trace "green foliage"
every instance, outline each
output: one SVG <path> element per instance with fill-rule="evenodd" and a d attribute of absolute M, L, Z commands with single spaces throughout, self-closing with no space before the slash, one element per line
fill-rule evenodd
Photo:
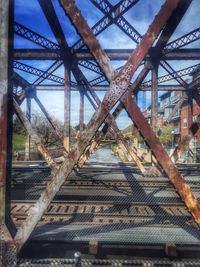
<path fill-rule="evenodd" d="M 172 133 L 171 133 L 173 130 L 173 125 L 169 124 L 165 126 L 162 129 L 159 137 L 161 142 L 166 145 L 169 145 L 172 141 Z"/>
<path fill-rule="evenodd" d="M 15 151 L 24 150 L 25 148 L 25 146 L 26 136 L 21 134 L 14 133 L 13 136 L 13 151 Z"/>

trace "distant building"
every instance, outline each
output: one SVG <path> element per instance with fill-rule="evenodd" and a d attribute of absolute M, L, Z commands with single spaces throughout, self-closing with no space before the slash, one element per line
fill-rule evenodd
<path fill-rule="evenodd" d="M 158 108 L 157 127 L 158 129 L 162 127 L 167 123 L 169 123 L 173 125 L 174 142 L 178 142 L 181 138 L 181 140 L 188 135 L 190 126 L 197 118 L 200 114 L 200 109 L 199 104 L 198 106 L 194 99 L 191 107 L 187 100 L 180 102 L 180 101 L 184 96 L 184 91 L 169 91 L 160 96 L 160 100 L 158 104 Z M 150 123 L 151 120 L 151 106 L 149 106 L 143 113 L 146 118 Z M 193 72 L 192 77 L 193 82 L 200 77 L 200 67 Z M 195 144 L 200 145 L 200 129 L 193 141 Z M 173 111 L 175 106 L 177 107 L 174 113 Z M 176 103 L 181 103 L 180 106 Z"/>

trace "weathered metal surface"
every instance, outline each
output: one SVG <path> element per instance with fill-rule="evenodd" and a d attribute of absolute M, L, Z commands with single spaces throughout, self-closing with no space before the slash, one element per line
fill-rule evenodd
<path fill-rule="evenodd" d="M 30 151 L 31 139 L 29 133 L 27 133 L 25 144 L 25 156 L 24 160 L 27 161 L 31 160 L 30 159 Z M 26 117 L 31 124 L 31 99 L 32 98 L 28 97 L 26 99 Z"/>
<path fill-rule="evenodd" d="M 68 152 L 70 149 L 70 123 L 71 105 L 71 96 L 70 79 L 70 71 L 65 68 L 65 76 L 64 93 L 64 137 L 63 141 L 64 147 Z"/>
<path fill-rule="evenodd" d="M 9 25 L 9 2 L 4 0 L 0 2 L 0 266 L 5 267 L 14 267 L 16 263 L 16 253 L 13 240 L 6 226 L 5 227 L 6 219 L 6 206 L 10 205 L 5 201 L 10 198 L 6 196 L 6 188 L 8 184 L 8 179 L 7 175 L 8 173 L 9 159 L 7 146 L 9 141 L 8 134 L 9 111 L 9 106 L 8 81 L 8 68 L 9 70 L 8 62 L 9 56 L 8 58 Z"/>
<path fill-rule="evenodd" d="M 64 7 L 66 12 L 67 12 L 73 23 L 78 29 L 79 33 L 80 33 L 84 40 L 84 41 L 90 49 L 91 52 L 95 58 L 98 58 L 98 62 L 101 68 L 107 75 L 109 81 L 113 80 L 114 74 L 114 70 L 111 64 L 110 60 L 105 52 L 101 48 L 96 38 L 92 38 L 94 36 L 92 31 L 85 20 L 84 19 L 80 14 L 80 12 L 76 6 L 75 5 L 74 1 L 68 0 L 70 1 L 64 1 L 60 0 L 61 4 L 63 4 Z"/>
<path fill-rule="evenodd" d="M 189 186 L 185 183 L 184 179 L 170 158 L 165 150 L 148 123 L 139 109 L 133 98 L 129 98 L 127 103 L 127 98 L 124 98 L 123 102 L 125 106 L 127 111 L 131 117 L 134 121 L 138 129 L 151 149 L 157 160 L 167 175 L 189 210 L 197 223 L 200 224 L 200 205 L 195 197 L 192 193 Z"/>
<path fill-rule="evenodd" d="M 64 86 L 60 85 L 54 85 L 42 84 L 44 85 L 40 85 L 36 86 L 36 90 L 39 91 L 64 91 Z M 171 84 L 167 85 L 158 85 L 158 91 L 185 91 L 185 88 L 182 87 L 178 85 L 174 85 Z M 102 91 L 104 92 L 108 90 L 109 89 L 109 85 L 98 85 L 96 86 L 92 86 L 93 90 L 96 92 Z M 147 87 L 143 88 L 139 87 L 140 91 L 144 92 L 149 91 L 151 91 L 151 87 Z M 78 85 L 71 85 L 71 91 L 79 91 L 79 89 Z"/>
<path fill-rule="evenodd" d="M 107 116 L 110 110 L 127 89 L 133 74 L 141 62 L 163 27 L 174 9 L 178 3 L 177 1 L 168 0 L 163 6 L 145 35 L 144 36 L 141 42 L 120 72 L 115 78 L 115 81 L 111 83 L 110 89 L 106 94 L 101 105 L 97 110 L 88 124 L 86 129 L 81 133 L 79 139 L 75 148 L 69 152 L 69 153 L 52 180 L 48 184 L 46 188 L 42 193 L 39 199 L 35 204 L 28 217 L 20 227 L 15 237 L 18 247 L 18 251 L 19 251 L 30 235 L 32 231 L 53 198 L 72 170 L 72 169 L 77 162 L 84 150 L 89 144 L 93 136 Z M 96 58 L 100 65 L 100 67 L 105 58 L 101 59 L 102 58 Z M 75 9 L 74 3 L 63 1 L 67 5 L 72 4 Z M 77 17 L 72 13 L 72 18 L 74 15 L 74 22 L 76 22 Z M 78 19 L 81 16 L 79 11 Z M 112 77 L 113 73 L 110 73 L 110 77 Z M 79 27 L 83 27 L 82 23 Z M 97 56 L 95 52 L 93 56 Z M 101 51 L 98 52 L 102 55 Z"/>
<path fill-rule="evenodd" d="M 157 125 L 158 107 L 158 64 L 154 63 L 152 65 L 152 82 L 151 99 L 151 123 L 152 129 L 153 129 L 155 133 L 157 129 Z"/>
<path fill-rule="evenodd" d="M 17 252 L 15 243 L 9 232 L 9 231 L 5 224 L 2 224 L 0 228 L 0 266 L 3 267 L 13 267 L 17 266 Z"/>
<path fill-rule="evenodd" d="M 15 110 L 17 115 L 22 123 L 27 132 L 31 137 L 33 141 L 37 146 L 38 150 L 51 168 L 54 169 L 56 166 L 56 164 L 54 160 L 51 156 L 48 151 L 42 143 L 40 138 L 35 130 L 32 126 L 28 119 L 25 117 L 21 109 L 15 100 L 15 98 L 13 101 Z"/>
<path fill-rule="evenodd" d="M 17 60 L 42 60 L 46 59 L 53 60 L 58 60 L 60 59 L 59 50 L 50 50 L 50 51 L 46 49 L 15 49 L 14 52 L 14 59 Z M 169 49 L 166 54 L 161 55 L 160 59 L 171 60 L 199 60 L 200 58 L 200 49 L 196 48 L 184 48 L 176 50 L 171 49 Z M 131 49 L 105 49 L 106 54 L 107 54 L 111 61 L 112 60 L 128 60 L 128 58 L 131 54 L 133 50 Z M 75 51 L 74 54 L 75 58 L 76 58 L 82 61 L 87 62 L 86 60 L 90 60 L 94 58 L 93 57 L 91 53 L 86 49 L 82 50 L 84 51 Z M 154 48 L 150 48 L 150 54 L 152 49 Z M 149 59 L 149 56 L 144 57 Z"/>
<path fill-rule="evenodd" d="M 80 130 L 81 132 L 84 128 L 84 93 L 82 92 L 80 92 L 80 105 L 79 116 L 79 120 Z"/>
<path fill-rule="evenodd" d="M 0 204 L 1 202 L 0 209 L 0 227 L 4 223 L 5 217 L 5 203 L 6 181 L 6 177 L 7 155 L 7 126 L 8 92 L 8 24 L 9 8 L 8 1 L 0 1 L 0 44 L 1 42 L 0 49 Z"/>

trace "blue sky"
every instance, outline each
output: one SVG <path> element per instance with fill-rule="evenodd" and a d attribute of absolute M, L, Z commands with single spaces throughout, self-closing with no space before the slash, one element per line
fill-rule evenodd
<path fill-rule="evenodd" d="M 31 0 L 27 1 L 23 0 L 15 0 L 15 21 L 22 24 L 53 41 L 56 42 L 56 40 L 43 13 L 37 0 Z M 163 0 L 140 0 L 134 7 L 124 14 L 129 23 L 133 25 L 142 36 L 145 33 L 148 27 L 164 2 Z M 134 49 L 136 46 L 134 42 L 128 37 L 115 25 L 112 25 L 97 37 L 102 47 L 111 49 L 118 48 L 127 48 Z M 199 27 L 199 18 L 198 20 L 200 9 L 199 0 L 193 0 L 186 14 L 172 36 L 170 40 L 171 41 Z M 63 92 L 38 92 L 38 96 L 51 115 L 63 121 Z M 71 46 L 79 39 L 79 36 L 61 7 L 58 0 L 52 0 L 54 6 L 58 16 L 68 44 Z M 93 4 L 88 0 L 76 0 L 76 3 L 90 26 L 91 27 L 99 20 L 103 17 L 103 13 L 93 6 Z M 71 115 L 71 123 L 73 127 L 79 123 L 79 92 L 72 92 L 71 103 L 72 110 Z M 15 48 L 42 48 L 37 45 L 16 35 L 15 36 L 14 44 Z M 54 62 L 45 60 L 41 61 L 32 61 L 20 61 L 22 62 L 38 68 L 42 70 L 46 70 Z M 180 69 L 199 63 L 197 60 L 195 61 L 170 61 L 170 65 L 176 70 Z M 120 115 L 117 121 L 119 127 L 123 128 L 127 126 L 131 123 L 125 111 L 120 114 Z M 85 97 L 85 114 L 84 118 L 86 123 L 88 122 L 94 111 L 92 107 Z M 32 84 L 37 78 L 36 76 L 20 71 L 15 70 Z M 81 68 L 88 80 L 94 79 L 97 75 L 85 69 L 86 68 Z M 55 74 L 63 77 L 64 73 L 63 67 L 61 67 L 55 71 Z M 124 64 L 125 62 L 112 61 L 113 65 L 116 68 Z M 197 41 L 186 47 L 189 47 L 199 48 L 200 42 Z M 32 110 L 33 113 L 38 112 L 37 105 L 33 101 Z M 159 66 L 159 76 L 167 73 Z M 147 105 L 150 105 L 150 93 L 147 93 Z M 140 93 L 138 98 L 139 100 L 139 105 L 141 106 L 142 93 Z M 113 5 L 119 2 L 116 0 L 109 0 Z M 104 93 L 100 92 L 98 94 L 102 100 Z M 150 80 L 150 73 L 146 78 L 146 80 Z M 22 106 L 25 111 L 25 102 Z M 191 77 L 185 77 L 186 79 Z"/>

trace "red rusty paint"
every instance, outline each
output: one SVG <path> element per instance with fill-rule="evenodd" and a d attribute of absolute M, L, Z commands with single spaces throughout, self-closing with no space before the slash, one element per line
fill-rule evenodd
<path fill-rule="evenodd" d="M 96 38 L 95 39 L 92 31 L 76 6 L 74 1 L 72 0 L 60 0 L 60 2 L 72 21 L 72 22 L 76 27 L 80 35 L 83 37 L 84 41 L 90 49 L 91 52 L 95 58 L 98 58 L 98 62 L 104 72 L 104 73 L 108 74 L 108 79 L 111 80 L 114 76 L 114 70 L 111 64 L 110 60 L 107 55 L 101 48 L 99 43 Z"/>

